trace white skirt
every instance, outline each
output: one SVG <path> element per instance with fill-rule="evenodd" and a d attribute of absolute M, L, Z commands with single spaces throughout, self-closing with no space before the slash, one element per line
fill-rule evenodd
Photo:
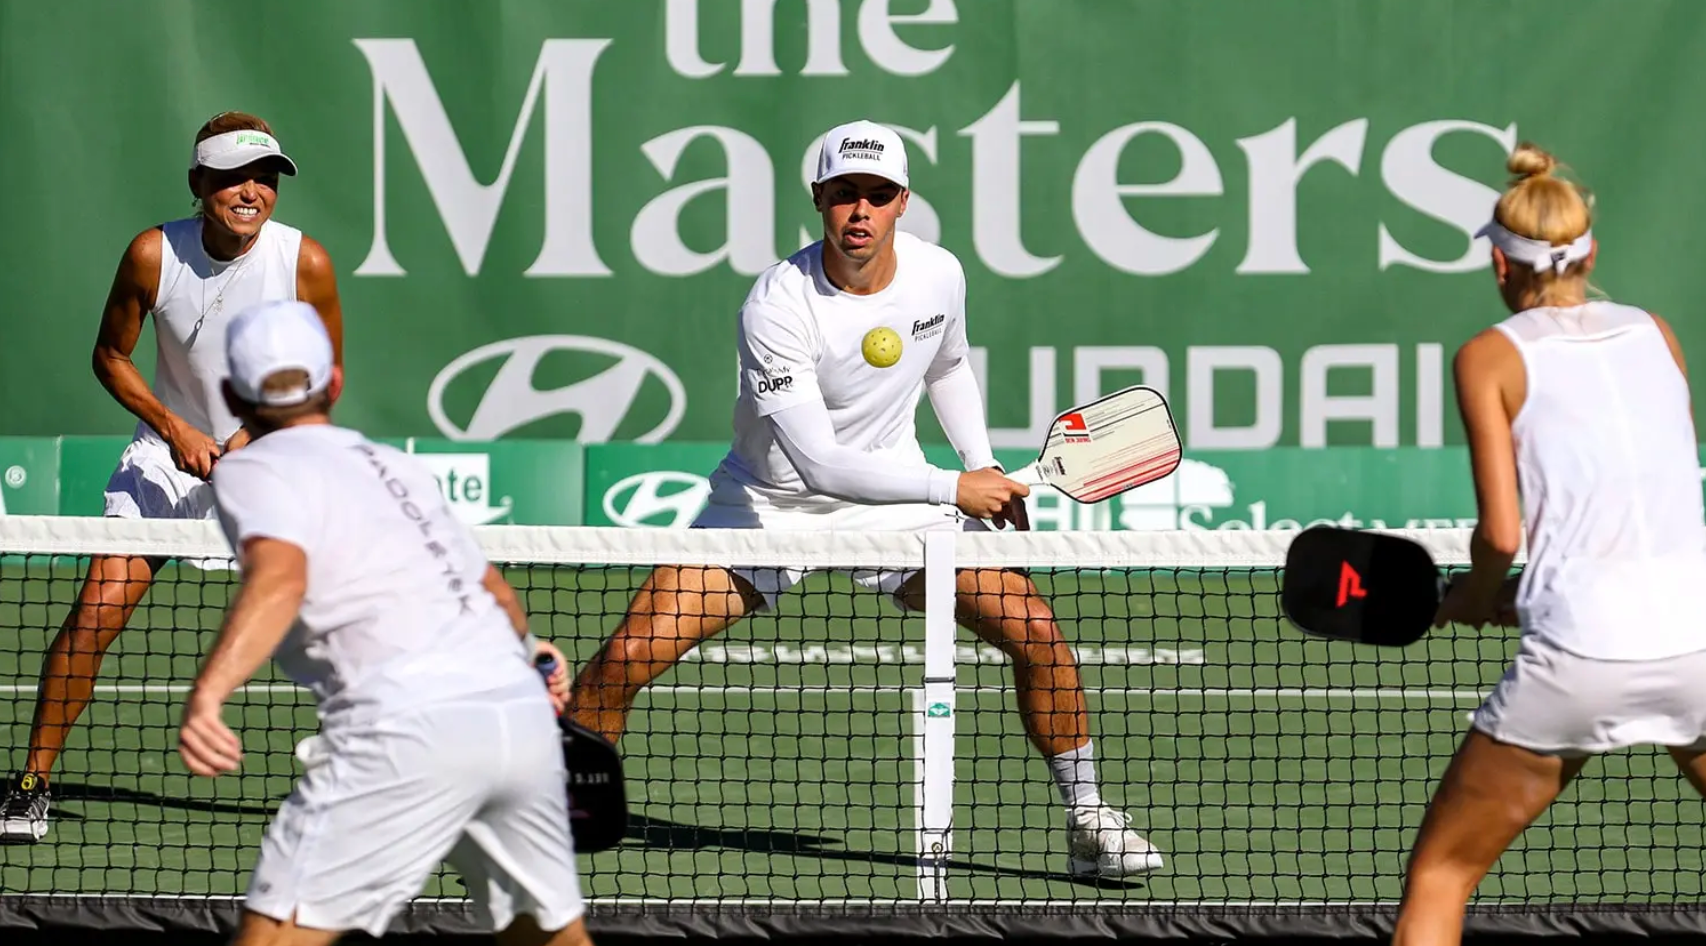
<path fill-rule="evenodd" d="M 1532 634 L 1523 634 L 1517 655 L 1498 685 L 1474 713 L 1473 727 L 1498 740 L 1548 755 L 1579 757 L 1636 745 L 1678 746 L 1706 749 L 1706 650 L 1654 660 L 1615 661 L 1579 656 Z"/>

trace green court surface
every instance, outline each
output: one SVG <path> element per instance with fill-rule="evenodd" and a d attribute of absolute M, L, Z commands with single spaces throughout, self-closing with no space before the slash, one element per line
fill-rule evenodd
<path fill-rule="evenodd" d="M 1045 765 L 1020 728 L 1005 658 L 960 630 L 953 847 L 947 868 L 949 899 L 1023 901 L 1295 902 L 1396 900 L 1403 860 L 1430 793 L 1481 696 L 1500 676 L 1515 641 L 1498 632 L 1445 631 L 1397 655 L 1303 638 L 1279 619 L 1272 572 L 1037 573 L 1082 664 L 1104 796 L 1167 854 L 1164 869 L 1128 883 L 1083 883 L 1066 878 L 1063 814 Z M 752 618 L 704 647 L 643 695 L 623 743 L 633 809 L 629 838 L 617 850 L 580 858 L 588 895 L 595 900 L 915 900 L 918 895 L 914 689 L 922 684 L 923 621 L 836 576 L 815 576 L 786 598 L 781 612 Z M 230 706 L 248 751 L 239 777 L 191 779 L 174 752 L 180 701 L 222 612 L 232 575 L 171 567 L 106 662 L 98 699 L 77 729 L 56 777 L 57 815 L 46 843 L 0 848 L 0 893 L 240 894 L 262 829 L 299 770 L 291 750 L 315 728 L 311 703 L 270 668 Z M 1478 893 L 1482 902 L 1668 902 L 1702 895 L 1702 808 L 1661 753 L 1641 749 L 1600 759 L 1505 857 Z M 0 721 L 15 767 L 22 762 L 41 652 L 78 586 L 74 568 L 12 562 L 0 570 Z M 583 661 L 617 620 L 645 569 L 531 568 L 509 568 L 540 632 Z M 443 873 L 425 894 L 459 896 L 454 875 Z"/>

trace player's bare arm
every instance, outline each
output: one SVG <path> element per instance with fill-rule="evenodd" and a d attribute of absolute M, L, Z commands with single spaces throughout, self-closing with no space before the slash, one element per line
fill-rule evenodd
<path fill-rule="evenodd" d="M 224 702 L 272 657 L 297 616 L 307 587 L 307 556 L 301 548 L 283 540 L 254 536 L 243 543 L 239 558 L 246 577 L 186 702 L 180 734 L 180 753 L 191 773 L 210 777 L 236 770 L 241 759 L 241 743 L 220 717 Z"/>
<path fill-rule="evenodd" d="M 1521 540 L 1522 523 L 1511 421 L 1521 403 L 1523 371 L 1520 354 L 1500 332 L 1488 329 L 1464 345 L 1453 362 L 1460 411 L 1469 442 L 1474 486 L 1482 514 L 1471 536 L 1471 571 L 1454 585 L 1441 606 L 1435 623 L 1439 626 L 1454 622 L 1479 627 L 1493 618 Z"/>
<path fill-rule="evenodd" d="M 220 449 L 210 436 L 190 426 L 161 403 L 132 359 L 147 314 L 153 309 L 159 289 L 163 233 L 157 228 L 150 228 L 133 239 L 121 259 L 106 300 L 92 358 L 93 372 L 101 384 L 124 408 L 157 431 L 169 446 L 178 469 L 204 479 L 209 475 Z"/>
<path fill-rule="evenodd" d="M 297 265 L 297 298 L 312 305 L 321 317 L 333 346 L 334 364 L 341 367 L 343 363 L 343 317 L 334 266 L 328 253 L 319 242 L 304 234 L 301 239 Z"/>
<path fill-rule="evenodd" d="M 519 637 L 526 638 L 529 632 L 529 625 L 525 610 L 513 588 L 504 578 L 495 565 L 488 565 L 481 582 L 486 590 L 491 593 L 510 620 L 513 628 Z M 559 649 L 549 642 L 542 639 L 536 639 L 533 657 L 548 655 L 555 661 L 556 669 L 545 679 L 555 711 L 561 714 L 565 709 L 569 695 L 568 661 Z"/>

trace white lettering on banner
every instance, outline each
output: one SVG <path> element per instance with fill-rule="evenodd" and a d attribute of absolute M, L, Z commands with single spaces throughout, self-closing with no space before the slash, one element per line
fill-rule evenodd
<path fill-rule="evenodd" d="M 771 163 L 763 147 L 749 135 L 734 129 L 715 126 L 697 126 L 677 130 L 644 143 L 641 150 L 666 181 L 672 179 L 680 157 L 692 140 L 707 136 L 722 146 L 728 176 L 693 182 L 668 191 L 644 205 L 632 223 L 631 244 L 637 261 L 654 273 L 667 276 L 687 276 L 707 270 L 727 260 L 735 272 L 752 277 L 775 262 L 774 229 L 740 225 L 746 219 L 774 220 L 775 214 L 775 187 Z M 695 197 L 717 190 L 723 191 L 726 242 L 713 252 L 701 253 L 689 248 L 680 236 L 680 218 L 684 209 Z"/>
<path fill-rule="evenodd" d="M 913 14 L 895 14 L 890 11 L 891 0 L 863 0 L 858 17 L 858 31 L 861 44 L 875 65 L 891 74 L 912 77 L 926 75 L 940 68 L 953 54 L 955 48 L 952 44 L 937 50 L 924 50 L 908 45 L 899 38 L 894 28 L 895 24 L 920 25 L 946 25 L 958 22 L 954 0 L 930 0 L 924 12 Z"/>
<path fill-rule="evenodd" d="M 1330 420 L 1365 419 L 1372 422 L 1372 445 L 1376 447 L 1397 447 L 1399 443 L 1398 390 L 1398 350 L 1396 345 L 1320 345 L 1307 350 L 1302 360 L 1302 374 L 1300 447 L 1327 447 L 1327 425 Z M 1368 395 L 1328 395 L 1328 372 L 1335 368 L 1368 368 L 1372 375 L 1372 393 Z"/>
<path fill-rule="evenodd" d="M 1392 194 L 1412 209 L 1458 228 L 1468 241 L 1464 254 L 1456 260 L 1445 262 L 1430 260 L 1404 249 L 1383 223 L 1379 227 L 1379 269 L 1383 271 L 1397 264 L 1437 273 L 1461 273 L 1474 271 L 1489 265 L 1486 239 L 1471 236 L 1487 219 L 1499 196 L 1499 192 L 1474 180 L 1447 171 L 1432 159 L 1432 150 L 1441 137 L 1458 131 L 1483 135 L 1499 143 L 1507 154 L 1514 149 L 1518 135 L 1515 122 L 1502 129 L 1474 122 L 1445 120 L 1428 122 L 1401 130 L 1387 145 L 1382 155 L 1381 177 Z"/>
<path fill-rule="evenodd" d="M 1023 245 L 1020 223 L 1020 152 L 1022 136 L 1059 134 L 1058 121 L 1023 121 L 1020 117 L 1020 85 L 1016 80 L 1001 100 L 989 112 L 957 133 L 972 140 L 972 230 L 974 247 L 985 266 L 1002 277 L 1025 278 L 1042 275 L 1058 265 L 1063 256 L 1043 257 L 1032 255 Z"/>
<path fill-rule="evenodd" d="M 1400 346 L 1395 344 L 1319 345 L 1306 349 L 1290 372 L 1277 350 L 1263 346 L 1187 346 L 1184 411 L 1173 410 L 1187 449 L 1264 449 L 1280 442 L 1287 415 L 1286 390 L 1299 391 L 1296 420 L 1300 446 L 1326 447 L 1328 423 L 1335 421 L 1370 421 L 1368 438 L 1356 440 L 1357 445 L 1399 446 Z M 1133 383 L 1143 383 L 1171 397 L 1168 354 L 1158 347 L 1072 347 L 1071 404 L 1081 404 Z M 1036 450 L 1053 419 L 1068 406 L 1057 401 L 1057 348 L 1038 346 L 1029 348 L 1025 427 L 1000 427 L 990 421 L 991 446 Z M 1414 387 L 1417 445 L 1437 447 L 1443 443 L 1443 349 L 1437 342 L 1416 345 Z M 1223 372 L 1248 372 L 1255 377 L 1253 400 L 1227 411 L 1216 389 L 1216 375 Z M 1332 370 L 1369 370 L 1370 393 L 1362 395 L 1327 395 L 1327 377 Z M 988 348 L 973 346 L 969 359 L 987 404 L 992 385 Z M 1004 364 L 998 372 L 1001 388 L 1017 387 L 1016 365 Z M 1224 412 L 1254 418 L 1244 425 L 1221 425 L 1215 418 Z M 1136 371 L 1138 381 L 1106 376 L 1115 371 Z M 1287 378 L 1294 372 L 1299 381 L 1289 388 Z"/>
<path fill-rule="evenodd" d="M 896 33 L 893 25 L 944 25 L 958 22 L 954 0 L 931 0 L 923 13 L 897 14 L 890 12 L 890 0 L 863 0 L 858 9 L 857 30 L 861 47 L 874 65 L 893 75 L 922 76 L 940 68 L 954 52 L 953 44 L 931 51 L 906 44 Z M 720 74 L 727 64 L 706 61 L 700 49 L 700 0 L 669 0 L 665 9 L 665 55 L 671 69 L 686 78 L 701 79 Z M 741 0 L 738 16 L 740 24 L 740 59 L 733 75 L 741 77 L 782 76 L 775 58 L 775 11 L 779 0 Z M 841 52 L 841 0 L 805 0 L 807 57 L 800 76 L 848 76 Z"/>
<path fill-rule="evenodd" d="M 1309 273 L 1297 247 L 1297 186 L 1311 167 L 1324 161 L 1337 162 L 1355 176 L 1359 171 L 1369 120 L 1359 119 L 1339 125 L 1311 145 L 1301 156 L 1296 156 L 1296 118 L 1292 118 L 1268 133 L 1237 140 L 1249 167 L 1249 241 L 1245 256 L 1237 268 L 1237 273 Z"/>
<path fill-rule="evenodd" d="M 428 388 L 428 414 L 446 438 L 461 441 L 494 440 L 520 427 L 553 416 L 572 413 L 581 419 L 576 441 L 596 444 L 610 440 L 632 408 L 646 379 L 653 376 L 666 387 L 670 403 L 665 415 L 653 428 L 631 439 L 643 443 L 658 443 L 675 430 L 686 409 L 686 394 L 681 381 L 665 363 L 647 352 L 602 338 L 566 335 L 549 335 L 510 339 L 485 345 L 459 356 L 439 371 Z M 615 358 L 615 364 L 585 379 L 546 392 L 535 388 L 533 378 L 540 361 L 553 352 L 593 353 Z M 504 359 L 463 427 L 450 418 L 444 402 L 446 389 L 467 370 L 500 357 Z"/>
<path fill-rule="evenodd" d="M 1438 447 L 1443 445 L 1443 346 L 1438 343 L 1417 344 L 1416 360 L 1416 445 L 1423 447 Z"/>
<path fill-rule="evenodd" d="M 509 497 L 501 498 L 495 506 L 488 503 L 490 481 L 490 455 L 482 453 L 458 453 L 432 454 L 414 453 L 412 440 L 409 445 L 409 452 L 432 472 L 449 507 L 460 520 L 471 525 L 489 524 L 510 515 L 514 501 Z"/>
<path fill-rule="evenodd" d="M 1282 432 L 1283 390 L 1282 386 L 1283 364 L 1277 351 L 1263 346 L 1193 346 L 1187 349 L 1187 443 L 1194 449 L 1264 449 L 1278 443 Z M 1255 419 L 1247 426 L 1218 426 L 1215 420 L 1215 374 L 1224 370 L 1243 370 L 1255 373 Z"/>
<path fill-rule="evenodd" d="M 1218 196 L 1223 193 L 1222 177 L 1211 153 L 1199 138 L 1179 126 L 1163 122 L 1145 122 L 1125 126 L 1100 138 L 1080 160 L 1072 185 L 1072 213 L 1075 221 L 1088 247 L 1107 264 L 1121 271 L 1138 275 L 1160 275 L 1186 269 L 1209 251 L 1218 236 L 1218 228 L 1196 237 L 1176 238 L 1161 236 L 1142 227 L 1127 214 L 1122 198 L 1146 196 L 1155 197 Z M 1180 169 L 1171 181 L 1158 184 L 1120 184 L 1117 173 L 1123 148 L 1131 141 L 1144 134 L 1158 134 L 1171 140 L 1180 155 Z"/>
<path fill-rule="evenodd" d="M 413 39 L 353 39 L 368 63 L 373 82 L 374 236 L 358 276 L 406 276 L 387 241 L 387 114 L 394 116 L 466 274 L 479 274 L 536 109 L 543 111 L 543 242 L 526 276 L 611 276 L 594 242 L 593 107 L 595 68 L 611 39 L 548 39 L 543 42 L 499 169 L 490 184 L 478 180 Z M 630 254 L 648 272 L 683 278 L 723 265 L 749 276 L 774 260 L 777 238 L 775 162 L 750 132 L 722 126 L 692 125 L 664 132 L 636 146 L 672 187 L 649 199 L 629 226 Z M 1159 235 L 1137 222 L 1145 199 L 1226 200 L 1222 172 L 1210 145 L 1187 127 L 1148 119 L 1101 133 L 1070 172 L 1070 217 L 1082 245 L 1112 269 L 1138 276 L 1163 276 L 1197 266 L 1222 237 L 1219 227 L 1185 238 Z M 1456 260 L 1431 260 L 1401 245 L 1382 219 L 1377 226 L 1379 271 L 1402 265 L 1437 273 L 1462 273 L 1489 265 L 1485 238 L 1474 238 L 1498 192 L 1435 162 L 1433 147 L 1449 135 L 1473 135 L 1510 152 L 1518 129 L 1445 118 L 1401 129 L 1381 148 L 1380 181 L 1404 207 L 1459 230 L 1467 247 Z M 1060 135 L 1060 121 L 1023 116 L 1021 82 L 1013 81 L 989 110 L 955 132 L 970 141 L 970 167 L 945 170 L 970 177 L 969 227 L 973 252 L 987 271 L 1010 280 L 1043 276 L 1065 261 L 1067 246 L 1042 256 L 1027 249 L 1022 226 L 1022 142 L 1027 137 Z M 1268 131 L 1235 139 L 1247 165 L 1249 226 L 1238 274 L 1310 273 L 1298 246 L 1298 186 L 1313 167 L 1330 162 L 1357 176 L 1369 144 L 1367 118 L 1345 120 L 1298 153 L 1297 120 L 1291 117 Z M 954 46 L 929 51 L 906 45 L 893 35 L 894 23 L 939 24 L 958 22 L 952 0 L 933 0 L 922 14 L 892 15 L 887 0 L 865 0 L 859 11 L 860 37 L 873 64 L 898 75 L 915 76 L 940 68 Z M 696 79 L 725 68 L 699 56 L 697 0 L 669 0 L 665 51 L 676 72 Z M 740 75 L 779 76 L 773 53 L 775 0 L 743 0 Z M 808 0 L 808 75 L 847 75 L 839 53 L 839 6 L 832 0 Z M 1123 183 L 1118 174 L 1121 156 L 1137 137 L 1167 137 L 1179 155 L 1179 170 L 1167 182 Z M 680 216 L 692 198 L 720 189 L 727 203 L 725 243 L 713 252 L 694 252 L 680 234 Z M 723 148 L 727 176 L 693 181 L 674 181 L 683 152 L 700 138 L 710 138 Z M 927 239 L 938 240 L 944 228 L 935 208 L 917 198 L 902 227 Z M 938 158 L 938 126 L 900 131 L 934 166 Z"/>
<path fill-rule="evenodd" d="M 390 106 L 467 275 L 478 275 L 537 102 L 543 96 L 545 116 L 544 238 L 540 253 L 525 273 L 530 276 L 606 276 L 612 273 L 599 257 L 592 236 L 592 75 L 598 58 L 611 42 L 607 39 L 548 39 L 543 43 L 497 178 L 491 185 L 478 183 L 413 39 L 355 39 L 354 44 L 366 57 L 374 82 L 374 237 L 367 256 L 354 272 L 362 276 L 406 276 L 386 242 L 386 102 Z"/>
<path fill-rule="evenodd" d="M 1156 390 L 1165 400 L 1169 395 L 1169 374 L 1166 354 L 1161 348 L 1147 346 L 1081 346 L 1073 349 L 1073 405 L 1082 405 L 1126 385 L 1112 386 L 1103 383 L 1104 370 L 1136 370 L 1142 373 L 1140 383 Z"/>

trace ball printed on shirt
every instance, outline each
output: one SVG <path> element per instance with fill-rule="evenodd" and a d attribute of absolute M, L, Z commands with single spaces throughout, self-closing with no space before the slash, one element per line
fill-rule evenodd
<path fill-rule="evenodd" d="M 867 332 L 862 341 L 862 354 L 867 363 L 878 368 L 890 368 L 900 360 L 902 352 L 902 341 L 900 335 L 889 327 L 878 327 Z"/>

